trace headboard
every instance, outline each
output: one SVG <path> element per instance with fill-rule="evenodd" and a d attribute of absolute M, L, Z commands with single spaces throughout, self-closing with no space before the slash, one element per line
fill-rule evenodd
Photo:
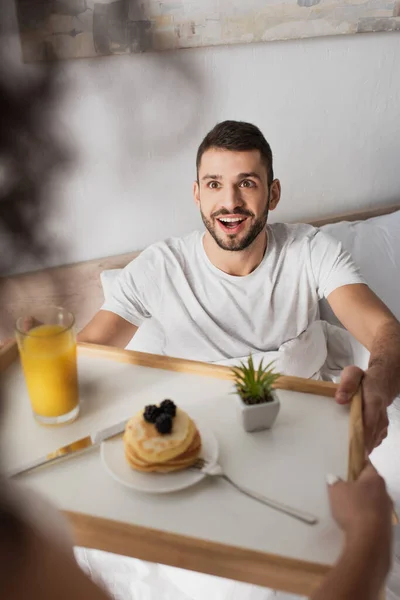
<path fill-rule="evenodd" d="M 136 251 L 130 253 L 99 259 L 13 276 L 0 280 L 0 341 L 12 335 L 15 321 L 17 317 L 25 312 L 31 305 L 39 303 L 43 305 L 60 305 L 71 311 L 75 316 L 78 331 L 86 324 L 100 307 L 103 301 L 103 295 L 100 280 L 100 274 L 103 270 L 123 267 L 140 253 Z M 330 218 L 321 219 L 307 222 L 317 227 L 334 222 L 365 220 L 372 217 L 388 214 L 400 210 L 400 204 L 338 215 Z"/>

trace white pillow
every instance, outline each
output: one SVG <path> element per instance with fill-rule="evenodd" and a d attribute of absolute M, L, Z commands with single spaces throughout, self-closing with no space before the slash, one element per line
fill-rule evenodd
<path fill-rule="evenodd" d="M 154 318 L 146 319 L 126 347 L 126 349 L 157 354 L 162 354 L 164 343 L 164 335 L 160 325 Z M 100 278 L 103 290 L 105 301 L 107 301 L 111 298 L 112 292 L 112 288 L 116 279 L 123 269 L 111 269 L 100 272 Z"/>

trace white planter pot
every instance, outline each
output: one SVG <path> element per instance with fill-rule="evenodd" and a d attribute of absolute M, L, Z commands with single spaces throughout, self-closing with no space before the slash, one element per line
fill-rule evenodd
<path fill-rule="evenodd" d="M 271 428 L 275 422 L 280 409 L 280 402 L 276 393 L 272 392 L 273 401 L 265 402 L 260 404 L 250 405 L 245 404 L 239 395 L 236 395 L 237 401 L 242 422 L 245 431 L 250 432 L 263 430 Z"/>

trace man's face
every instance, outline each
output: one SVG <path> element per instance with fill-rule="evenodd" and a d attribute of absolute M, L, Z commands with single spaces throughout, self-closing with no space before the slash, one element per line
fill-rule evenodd
<path fill-rule="evenodd" d="M 253 242 L 264 229 L 267 221 L 269 202 L 269 193 L 266 167 L 262 161 L 258 150 L 239 152 L 215 148 L 211 148 L 203 154 L 199 168 L 198 179 L 194 187 L 195 200 L 200 209 L 203 221 L 208 231 L 221 248 L 230 251 L 240 251 L 250 246 Z"/>

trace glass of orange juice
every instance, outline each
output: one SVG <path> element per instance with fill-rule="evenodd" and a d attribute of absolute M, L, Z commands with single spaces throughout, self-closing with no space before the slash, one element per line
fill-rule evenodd
<path fill-rule="evenodd" d="M 71 313 L 60 307 L 48 306 L 31 312 L 29 316 L 21 317 L 16 322 L 16 335 L 23 369 L 34 416 L 42 425 L 54 425 L 67 423 L 75 419 L 79 413 L 78 380 L 77 375 L 76 338 L 74 328 L 74 318 Z"/>

